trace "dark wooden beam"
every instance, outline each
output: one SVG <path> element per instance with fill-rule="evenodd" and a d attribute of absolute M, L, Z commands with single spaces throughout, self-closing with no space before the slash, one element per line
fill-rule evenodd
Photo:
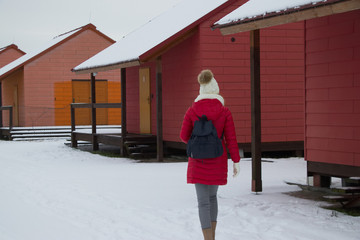
<path fill-rule="evenodd" d="M 126 109 L 127 106 L 126 101 L 126 68 L 121 68 L 121 102 L 122 106 L 121 113 L 121 134 L 122 138 L 121 139 L 120 154 L 121 156 L 125 156 L 126 151 L 125 146 L 125 140 L 127 132 Z"/>
<path fill-rule="evenodd" d="M 318 175 L 323 176 L 328 176 L 344 178 L 347 177 L 360 177 L 360 167 L 358 166 L 354 166 L 339 164 L 335 164 L 319 162 L 307 161 L 307 166 L 308 176 Z"/>
<path fill-rule="evenodd" d="M 92 133 L 92 149 L 95 151 L 99 149 L 99 147 L 96 137 L 97 139 L 96 132 L 96 124 L 97 126 L 96 119 L 96 108 L 93 106 L 92 105 L 91 111 L 91 115 Z M 91 103 L 94 104 L 96 103 L 96 84 L 95 73 L 91 73 Z"/>
<path fill-rule="evenodd" d="M 163 120 L 162 99 L 162 63 L 161 56 L 157 58 L 156 63 L 156 92 L 157 120 L 157 160 L 160 162 L 164 161 L 163 160 Z"/>
<path fill-rule="evenodd" d="M 252 163 L 252 192 L 262 192 L 261 162 L 261 105 L 260 82 L 260 30 L 254 30 L 250 32 L 250 56 L 251 78 L 251 141 Z"/>
<path fill-rule="evenodd" d="M 276 15 L 263 18 L 253 19 L 247 21 L 235 23 L 228 26 L 224 25 L 223 27 L 219 26 L 222 35 L 236 34 L 236 33 L 249 31 L 257 29 L 265 28 L 279 25 L 307 20 L 320 17 L 351 11 L 355 10 L 360 9 L 360 0 L 346 0 L 338 2 L 331 4 L 326 4 L 326 2 L 321 6 L 315 6 L 309 9 L 298 9 L 294 8 L 293 12 Z"/>

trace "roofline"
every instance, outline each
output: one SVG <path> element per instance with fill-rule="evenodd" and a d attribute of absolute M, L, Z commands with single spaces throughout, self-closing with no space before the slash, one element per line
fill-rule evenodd
<path fill-rule="evenodd" d="M 147 59 L 152 59 L 156 58 L 156 52 L 158 52 L 163 53 L 167 51 L 162 51 L 162 49 L 164 49 L 168 50 L 176 45 L 176 41 L 178 43 L 182 42 L 177 39 L 181 39 L 185 40 L 188 38 L 187 36 L 189 32 L 193 32 L 199 25 L 211 16 L 219 12 L 228 7 L 235 2 L 240 1 L 238 0 L 228 0 L 199 19 L 189 25 L 175 34 L 170 37 L 161 43 L 155 46 L 140 56 L 138 57 L 142 61 L 147 61 Z M 244 0 L 245 3 L 248 0 Z"/>
<path fill-rule="evenodd" d="M 74 31 L 79 30 L 70 36 L 55 44 L 31 58 L 15 67 L 11 69 L 7 72 L 0 76 L 0 79 L 4 78 L 8 76 L 20 68 L 33 61 L 44 55 L 57 47 L 73 38 L 83 32 L 87 30 L 91 30 L 100 35 L 104 37 L 113 44 L 114 42 L 115 44 L 115 40 L 114 40 L 102 33 L 98 30 L 96 28 L 92 23 L 80 27 L 54 37 L 55 38 L 59 37 Z"/>
<path fill-rule="evenodd" d="M 360 0 L 329 0 L 326 2 L 319 2 L 316 4 L 308 4 L 304 5 L 299 8 L 292 8 L 282 12 L 278 13 L 274 12 L 252 18 L 248 18 L 234 22 L 225 24 L 214 25 L 212 29 L 220 28 L 222 35 L 226 35 L 233 34 L 241 32 L 245 32 L 257 29 L 265 28 L 279 25 L 301 21 L 336 14 L 350 11 L 360 9 Z"/>
<path fill-rule="evenodd" d="M 170 49 L 189 37 L 196 32 L 198 25 L 203 22 L 207 19 L 212 15 L 228 7 L 235 2 L 240 0 L 229 0 L 224 3 L 213 10 L 206 14 L 202 17 L 181 30 L 159 44 L 155 46 L 143 54 L 139 56 L 139 58 L 137 61 L 139 66 L 142 63 L 150 61 L 154 59 L 158 56 L 166 52 Z M 99 71 L 99 69 L 104 71 L 117 69 L 127 67 L 131 67 L 134 65 L 129 65 L 122 63 L 117 63 L 111 64 L 104 65 L 88 68 L 84 68 L 76 70 L 73 69 L 72 71 L 78 73 L 78 74 L 95 72 Z M 131 60 L 124 63 L 131 62 L 133 61 Z M 246 0 L 242 0 L 245 2 Z"/>
<path fill-rule="evenodd" d="M 122 62 L 106 65 L 103 65 L 90 68 L 85 68 L 77 70 L 72 69 L 71 71 L 76 73 L 77 74 L 86 74 L 90 73 L 101 72 L 118 69 L 131 67 L 135 66 L 139 66 L 141 64 L 139 60 L 140 59 L 135 59 L 133 60 Z"/>
<path fill-rule="evenodd" d="M 27 54 L 25 52 L 18 48 L 19 47 L 15 44 L 11 44 L 2 48 L 0 48 L 0 53 L 3 52 L 4 52 L 10 49 L 13 49 L 23 54 L 23 55 Z"/>

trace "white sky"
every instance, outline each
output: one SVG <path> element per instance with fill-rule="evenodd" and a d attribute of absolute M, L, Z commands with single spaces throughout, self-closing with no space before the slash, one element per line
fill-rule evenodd
<path fill-rule="evenodd" d="M 0 48 L 14 43 L 23 51 L 28 52 L 40 46 L 54 37 L 60 34 L 90 23 L 94 24 L 98 30 L 112 38 L 116 41 L 123 36 L 144 24 L 154 17 L 170 8 L 182 0 L 0 0 Z"/>

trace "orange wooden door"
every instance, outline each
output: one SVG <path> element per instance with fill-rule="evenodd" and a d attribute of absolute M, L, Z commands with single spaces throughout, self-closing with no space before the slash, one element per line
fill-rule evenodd
<path fill-rule="evenodd" d="M 72 82 L 72 89 L 73 103 L 89 103 L 91 102 L 90 91 L 90 81 L 80 81 L 82 80 L 76 81 L 77 80 L 73 81 Z M 76 109 L 75 110 L 75 121 L 76 125 L 90 125 L 91 123 L 91 113 L 90 109 L 82 108 L 78 108 Z"/>
<path fill-rule="evenodd" d="M 148 68 L 141 68 L 139 71 L 139 94 L 140 116 L 140 133 L 145 134 L 150 134 L 151 132 L 151 100 L 150 93 L 151 95 L 150 88 L 150 69 Z"/>
<path fill-rule="evenodd" d="M 96 81 L 96 103 L 108 103 L 108 86 L 107 81 Z M 108 124 L 108 109 L 106 108 L 97 108 L 96 111 L 96 121 L 97 125 L 104 125 Z"/>
<path fill-rule="evenodd" d="M 89 80 L 72 80 L 73 98 L 73 103 L 91 103 L 91 84 Z M 96 81 L 96 103 L 108 103 L 108 96 L 107 94 L 108 90 L 107 81 Z M 80 108 L 75 110 L 75 117 L 76 125 L 91 125 L 91 109 L 86 109 Z M 96 123 L 100 125 L 104 125 L 108 123 L 108 109 L 104 108 L 98 108 L 96 116 Z"/>

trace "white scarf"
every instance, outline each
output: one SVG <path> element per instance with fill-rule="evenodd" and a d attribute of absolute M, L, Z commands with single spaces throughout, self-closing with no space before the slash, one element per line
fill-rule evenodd
<path fill-rule="evenodd" d="M 217 94 L 201 94 L 193 101 L 196 102 L 197 102 L 201 100 L 208 99 L 215 99 L 219 100 L 222 104 L 224 107 L 224 100 L 222 96 Z"/>

